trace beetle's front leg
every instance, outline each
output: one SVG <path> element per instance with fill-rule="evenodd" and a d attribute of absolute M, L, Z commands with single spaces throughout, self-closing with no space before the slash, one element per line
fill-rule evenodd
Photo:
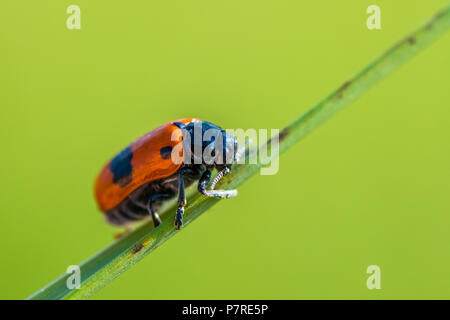
<path fill-rule="evenodd" d="M 185 187 L 183 174 L 186 172 L 182 169 L 179 174 L 178 187 L 178 196 L 177 200 L 178 202 L 178 206 L 175 218 L 174 224 L 177 230 L 180 230 L 183 224 L 183 220 L 184 208 L 186 206 L 187 202 L 186 203 Z"/>
<path fill-rule="evenodd" d="M 202 175 L 198 183 L 198 191 L 204 195 L 206 196 L 208 194 L 204 194 L 206 193 L 206 188 L 210 181 L 211 177 L 211 171 L 209 170 L 205 170 Z"/>

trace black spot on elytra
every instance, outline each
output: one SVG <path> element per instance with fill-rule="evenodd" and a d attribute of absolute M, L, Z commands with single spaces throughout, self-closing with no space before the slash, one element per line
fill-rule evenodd
<path fill-rule="evenodd" d="M 162 148 L 161 147 L 160 152 L 161 158 L 165 160 L 169 159 L 171 156 L 172 148 L 171 146 L 167 146 Z"/>
<path fill-rule="evenodd" d="M 186 124 L 185 124 L 181 122 L 175 122 L 172 124 L 178 127 L 178 128 L 183 129 L 186 127 Z"/>
<path fill-rule="evenodd" d="M 131 147 L 128 147 L 122 151 L 112 160 L 110 165 L 110 169 L 113 174 L 113 182 L 118 185 L 122 187 L 128 184 L 132 179 L 132 166 L 131 161 L 133 157 Z"/>

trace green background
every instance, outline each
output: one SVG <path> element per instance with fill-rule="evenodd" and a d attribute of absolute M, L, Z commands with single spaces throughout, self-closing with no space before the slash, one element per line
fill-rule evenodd
<path fill-rule="evenodd" d="M 2 0 L 0 19 L 0 83 L 1 145 L 0 172 L 1 230 L 0 299 L 23 299 L 66 271 L 68 265 L 79 263 L 112 242 L 115 229 L 105 223 L 93 199 L 93 181 L 104 163 L 129 142 L 165 122 L 182 117 L 198 117 L 228 128 L 282 128 L 326 95 L 449 2 L 444 0 L 392 1 L 203 0 L 96 2 L 84 0 L 62 1 L 30 1 Z M 450 298 L 450 214 L 450 108 L 450 34 L 446 35 L 348 108 L 282 156 L 277 176 L 256 176 L 239 188 L 239 197 L 220 203 L 93 297 L 99 299 L 281 299 L 340 298 L 345 299 Z M 373 3 L 381 7 L 382 29 L 371 31 L 366 28 L 366 8 Z M 66 8 L 71 4 L 81 6 L 82 30 L 66 29 Z M 373 263 L 381 268 L 381 290 L 366 289 L 366 268 Z"/>

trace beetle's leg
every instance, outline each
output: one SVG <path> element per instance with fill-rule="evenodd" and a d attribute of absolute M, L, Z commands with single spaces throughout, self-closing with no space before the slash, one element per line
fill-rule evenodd
<path fill-rule="evenodd" d="M 208 196 L 205 194 L 206 190 L 206 188 L 211 178 L 211 171 L 209 170 L 205 170 L 202 175 L 198 183 L 198 191 L 204 195 Z"/>
<path fill-rule="evenodd" d="M 205 196 L 210 197 L 218 198 L 221 199 L 225 199 L 233 197 L 237 195 L 237 190 L 206 190 L 206 188 L 211 178 L 211 171 L 207 170 L 203 173 L 203 174 L 199 181 L 198 186 L 198 191 Z M 229 172 L 224 169 L 217 174 L 218 179 L 214 179 L 212 187 L 215 187 L 215 185 L 225 174 Z"/>
<path fill-rule="evenodd" d="M 147 209 L 152 218 L 154 226 L 155 227 L 159 226 L 161 224 L 161 220 L 158 214 L 154 208 L 153 206 L 155 202 L 164 198 L 170 198 L 170 195 L 168 194 L 155 194 L 151 196 L 147 204 Z"/>
<path fill-rule="evenodd" d="M 174 224 L 177 230 L 180 230 L 183 224 L 183 220 L 184 208 L 187 204 L 185 192 L 185 187 L 183 174 L 186 172 L 182 169 L 179 174 L 178 187 L 178 196 L 177 200 L 178 202 L 178 206 L 175 218 Z"/>

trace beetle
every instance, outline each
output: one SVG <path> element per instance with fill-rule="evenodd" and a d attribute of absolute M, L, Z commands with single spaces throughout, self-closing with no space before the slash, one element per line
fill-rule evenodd
<path fill-rule="evenodd" d="M 198 191 L 205 196 L 224 199 L 236 196 L 238 190 L 214 190 L 215 185 L 224 176 L 230 172 L 233 161 L 238 158 L 238 145 L 236 139 L 220 127 L 211 123 L 194 118 L 174 120 L 153 130 L 135 141 L 116 155 L 101 171 L 95 182 L 95 196 L 99 209 L 105 213 L 106 219 L 110 224 L 118 226 L 127 226 L 131 223 L 142 219 L 151 216 L 155 228 L 162 223 L 157 211 L 164 202 L 176 197 L 178 203 L 174 224 L 177 230 L 182 229 L 184 209 L 187 204 L 185 192 L 186 187 L 198 181 Z M 215 168 L 218 172 L 211 184 L 211 190 L 206 190 Z M 178 161 L 174 161 L 174 156 L 179 155 Z M 206 135 L 210 136 L 210 140 L 205 139 Z M 198 133 L 202 135 L 198 140 Z"/>

